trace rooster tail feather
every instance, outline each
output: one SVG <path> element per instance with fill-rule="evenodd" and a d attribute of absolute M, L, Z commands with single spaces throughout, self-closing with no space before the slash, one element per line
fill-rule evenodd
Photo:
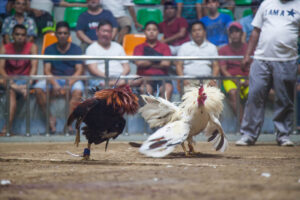
<path fill-rule="evenodd" d="M 188 135 L 190 129 L 188 124 L 182 121 L 176 121 L 171 123 L 170 123 L 159 129 L 148 138 L 142 145 L 139 150 L 140 152 L 141 153 L 149 157 L 163 157 L 169 154 L 174 150 L 177 145 L 182 143 L 187 139 Z"/>
<path fill-rule="evenodd" d="M 224 152 L 228 147 L 228 141 L 224 132 L 218 119 L 212 115 L 210 115 L 210 120 L 205 130 L 205 133 L 208 138 L 207 141 L 213 144 L 213 145 L 216 150 L 217 151 Z"/>

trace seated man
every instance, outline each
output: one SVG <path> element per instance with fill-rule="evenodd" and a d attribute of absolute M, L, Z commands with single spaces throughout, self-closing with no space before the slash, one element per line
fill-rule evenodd
<path fill-rule="evenodd" d="M 101 20 L 98 25 L 97 32 L 98 41 L 93 43 L 88 47 L 86 51 L 86 55 L 95 56 L 126 56 L 123 47 L 117 43 L 112 41 L 113 27 L 109 21 L 105 20 Z M 118 77 L 121 75 L 127 75 L 130 71 L 130 67 L 128 61 L 124 60 L 123 61 L 115 60 L 109 60 L 109 77 Z M 105 62 L 102 60 L 87 60 L 86 63 L 88 67 L 88 71 L 92 76 L 101 77 L 105 77 Z M 92 87 L 99 86 L 104 87 L 104 80 L 94 79 L 96 80 L 90 80 L 90 86 Z M 115 86 L 116 79 L 112 80 L 112 78 L 109 83 L 109 87 Z M 125 83 L 124 80 L 120 80 L 117 85 Z"/>
<path fill-rule="evenodd" d="M 25 0 L 15 0 L 13 4 L 13 6 L 15 10 L 15 14 L 11 16 L 6 17 L 3 22 L 2 29 L 3 43 L 6 44 L 10 42 L 12 42 L 12 33 L 13 27 L 17 24 L 22 24 L 26 27 L 27 31 L 28 41 L 33 42 L 35 37 L 37 36 L 37 30 L 36 25 L 34 21 L 31 17 L 28 17 L 26 12 L 27 1 Z"/>
<path fill-rule="evenodd" d="M 143 43 L 135 47 L 134 52 L 134 56 L 171 56 L 170 48 L 166 44 L 162 43 L 158 40 L 159 28 L 157 22 L 149 21 L 145 26 L 144 32 L 146 37 L 146 42 Z M 170 66 L 170 61 L 163 60 L 161 61 L 137 60 L 135 63 L 137 67 L 137 74 L 141 76 L 168 76 L 168 70 Z M 171 99 L 173 89 L 171 81 L 167 81 L 163 88 L 162 81 L 147 81 L 145 86 L 142 84 L 144 80 L 138 80 L 133 84 L 140 86 L 140 90 L 144 93 L 144 87 L 146 87 L 147 93 L 153 94 L 158 86 L 160 93 L 164 98 L 165 93 L 167 99 Z M 165 86 L 165 92 L 162 90 Z"/>
<path fill-rule="evenodd" d="M 27 35 L 26 28 L 23 24 L 18 24 L 13 27 L 12 33 L 13 41 L 15 42 L 6 44 L 1 47 L 0 54 L 37 54 L 37 47 L 35 44 L 26 41 Z M 5 77 L 10 76 L 23 75 L 21 76 L 27 75 L 29 76 L 36 75 L 37 71 L 37 67 L 38 63 L 37 60 L 5 60 L 3 58 L 0 62 L 0 76 Z M 9 127 L 4 126 L 1 131 L 1 135 L 4 135 L 8 128 L 8 133 L 11 129 L 12 123 L 15 115 L 18 97 L 27 97 L 26 84 L 26 80 L 14 80 L 10 82 L 10 88 L 9 92 L 10 98 L 10 104 L 9 111 L 10 109 L 9 123 Z M 6 83 L 7 82 L 3 82 L 4 88 Z M 30 81 L 29 83 L 30 85 L 34 82 Z"/>
<path fill-rule="evenodd" d="M 211 43 L 206 39 L 206 35 L 205 26 L 201 21 L 199 21 L 192 24 L 189 29 L 192 40 L 183 44 L 179 49 L 178 56 L 218 56 L 218 52 L 216 46 Z M 176 67 L 177 75 L 186 75 L 203 77 L 212 76 L 219 76 L 219 66 L 217 61 L 205 60 L 187 60 L 185 61 L 180 61 L 176 62 Z M 190 85 L 192 86 L 197 85 L 199 86 L 199 81 L 193 81 L 185 80 L 184 83 L 185 86 Z M 210 80 L 210 85 L 216 85 L 216 82 L 214 80 Z"/>
<path fill-rule="evenodd" d="M 206 5 L 208 13 L 208 15 L 200 19 L 201 23 L 202 21 L 206 27 L 207 39 L 212 43 L 218 47 L 228 44 L 228 40 L 227 29 L 228 26 L 232 20 L 230 15 L 225 14 L 218 11 L 219 5 L 219 0 L 206 0 Z"/>
<path fill-rule="evenodd" d="M 71 76 L 75 78 L 70 79 L 68 85 L 66 85 L 66 80 L 60 79 L 57 80 L 53 79 L 50 80 L 50 87 L 52 91 L 51 95 L 55 96 L 64 95 L 71 87 L 71 97 L 69 105 L 70 107 L 69 111 L 71 112 L 75 108 L 77 103 L 79 102 L 83 92 L 84 88 L 83 82 L 79 80 L 75 77 L 82 75 L 83 71 L 83 65 L 82 61 L 60 60 L 44 60 L 44 74 L 51 76 Z M 69 26 L 67 22 L 58 22 L 56 26 L 56 30 L 55 34 L 59 42 L 52 44 L 45 49 L 45 55 L 83 55 L 80 47 L 67 41 L 70 35 L 70 30 Z M 36 88 L 37 100 L 38 103 L 41 107 L 43 112 L 46 113 L 46 80 L 42 80 L 37 83 L 35 87 Z M 52 133 L 56 131 L 56 120 L 54 116 L 50 113 L 49 121 L 50 129 Z M 70 126 L 68 131 L 72 131 Z"/>
<path fill-rule="evenodd" d="M 224 46 L 219 49 L 219 56 L 241 56 L 245 54 L 247 48 L 247 44 L 242 42 L 242 37 L 243 33 L 241 24 L 237 22 L 232 22 L 228 29 L 229 35 L 229 39 L 230 43 Z M 235 76 L 248 76 L 249 72 L 249 68 L 242 70 L 241 67 L 241 60 L 222 60 L 219 62 L 222 75 L 226 77 Z M 229 97 L 229 103 L 233 110 L 235 114 L 237 114 L 237 101 L 236 101 L 238 93 L 237 92 L 237 80 L 230 80 L 228 79 L 223 81 L 224 88 Z M 249 81 L 244 79 L 240 79 L 240 97 L 245 100 L 247 98 L 249 89 Z M 243 107 L 240 105 L 238 105 L 240 108 L 240 121 L 242 120 L 243 114 Z"/>
<path fill-rule="evenodd" d="M 99 0 L 87 0 L 87 2 L 88 10 L 80 15 L 77 22 L 76 32 L 77 36 L 81 41 L 83 46 L 81 47 L 85 50 L 86 45 L 89 45 L 98 40 L 98 38 L 96 34 L 98 25 L 100 20 L 108 20 L 112 24 L 113 28 L 112 38 L 115 39 L 117 32 L 118 28 L 118 24 L 112 13 L 108 10 L 102 8 Z"/>
<path fill-rule="evenodd" d="M 159 24 L 160 32 L 164 34 L 164 39 L 160 41 L 167 44 L 168 44 L 171 50 L 172 55 L 177 55 L 178 50 L 181 44 L 182 44 L 190 40 L 187 29 L 188 28 L 188 24 L 186 20 L 185 19 L 181 17 L 177 17 L 176 14 L 177 7 L 175 3 L 170 2 L 166 2 L 164 5 L 164 20 L 163 22 Z"/>
<path fill-rule="evenodd" d="M 128 15 L 126 13 L 126 9 L 128 9 L 129 13 L 130 14 L 133 21 L 136 29 L 138 30 L 142 29 L 142 25 L 137 22 L 136 14 L 134 8 L 134 4 L 132 0 L 102 0 L 102 2 L 103 8 L 111 11 L 113 15 L 116 19 L 119 25 L 119 28 L 118 37 L 116 41 L 121 44 L 122 44 L 124 36 L 130 32 L 131 30 L 131 26 L 132 22 Z"/>

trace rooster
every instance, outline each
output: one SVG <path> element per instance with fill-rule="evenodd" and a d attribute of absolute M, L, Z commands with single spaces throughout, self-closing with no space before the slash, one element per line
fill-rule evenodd
<path fill-rule="evenodd" d="M 126 121 L 123 117 L 124 114 L 135 114 L 138 110 L 139 105 L 138 102 L 138 98 L 132 91 L 129 85 L 125 84 L 113 89 L 94 90 L 94 97 L 87 99 L 79 104 L 70 115 L 67 121 L 67 125 L 71 125 L 74 120 L 76 120 L 76 136 L 75 143 L 78 147 L 80 140 L 80 126 L 83 121 L 87 125 L 82 128 L 83 133 L 86 137 L 88 141 L 88 146 L 84 150 L 83 159 L 88 160 L 90 156 L 90 148 L 92 143 L 99 144 L 106 141 L 105 150 L 107 149 L 108 143 L 111 138 L 115 139 L 119 135 L 122 133 L 126 123 Z"/>
<path fill-rule="evenodd" d="M 213 143 L 215 150 L 223 152 L 228 148 L 228 142 L 224 132 L 218 119 L 223 109 L 223 103 L 224 95 L 218 88 L 205 85 L 204 86 L 191 88 L 185 93 L 182 99 L 182 103 L 177 106 L 174 104 L 162 98 L 149 95 L 141 95 L 146 104 L 142 107 L 141 107 L 139 111 L 144 119 L 148 122 L 150 128 L 161 127 L 148 138 L 142 145 L 139 150 L 141 153 L 151 157 L 164 157 L 173 151 L 176 145 L 182 144 L 181 145 L 186 156 L 196 153 L 193 144 L 193 137 L 204 131 L 208 137 L 208 141 Z M 186 140 L 190 151 L 187 151 L 184 143 Z"/>

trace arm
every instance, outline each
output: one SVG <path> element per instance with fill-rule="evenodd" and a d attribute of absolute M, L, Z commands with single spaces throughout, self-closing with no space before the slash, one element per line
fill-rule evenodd
<path fill-rule="evenodd" d="M 246 52 L 245 56 L 244 54 L 244 60 L 243 58 L 241 67 L 243 71 L 244 70 L 249 66 L 251 62 L 251 58 L 250 57 L 255 48 L 256 48 L 258 41 L 260 35 L 261 29 L 260 29 L 256 27 L 255 26 L 251 34 L 248 45 Z"/>
<path fill-rule="evenodd" d="M 37 74 L 38 64 L 38 60 L 34 59 L 31 60 L 31 65 L 30 76 L 35 75 Z M 37 45 L 33 44 L 31 48 L 30 54 L 33 55 L 37 55 L 38 53 L 38 49 Z M 30 83 L 31 85 L 32 83 L 32 79 Z"/>
<path fill-rule="evenodd" d="M 98 63 L 91 63 L 93 64 L 88 64 L 88 67 L 87 67 L 90 73 L 95 76 L 101 77 L 105 77 L 105 73 L 99 70 L 98 71 L 97 64 Z"/>
<path fill-rule="evenodd" d="M 7 77 L 8 76 L 5 70 L 5 59 L 0 59 L 0 75 L 3 77 Z M 0 49 L 0 54 L 5 54 L 5 49 L 3 45 L 2 45 Z"/>
<path fill-rule="evenodd" d="M 216 77 L 219 76 L 220 68 L 219 70 L 219 65 L 217 61 L 213 61 L 212 66 L 212 76 Z M 216 80 L 210 80 L 209 85 L 212 86 L 217 86 L 217 84 Z"/>
<path fill-rule="evenodd" d="M 93 41 L 81 30 L 77 30 L 76 33 L 77 36 L 81 41 L 86 43 L 89 44 L 93 43 Z"/>
<path fill-rule="evenodd" d="M 32 42 L 33 44 L 34 40 L 34 37 L 33 36 L 29 36 L 27 39 L 28 42 Z"/>
<path fill-rule="evenodd" d="M 135 65 L 136 63 L 137 67 L 144 68 L 150 67 L 153 63 L 151 61 L 147 60 L 137 60 L 136 62 L 135 60 Z"/>
<path fill-rule="evenodd" d="M 118 28 L 113 28 L 112 33 L 112 38 L 114 41 L 118 32 Z"/>
<path fill-rule="evenodd" d="M 85 3 L 70 3 L 63 0 L 61 0 L 59 4 L 58 5 L 62 7 L 87 7 L 87 4 Z"/>
<path fill-rule="evenodd" d="M 4 44 L 8 44 L 10 41 L 9 36 L 10 35 L 7 34 L 3 35 L 3 42 Z"/>
<path fill-rule="evenodd" d="M 186 28 L 184 27 L 182 27 L 179 31 L 179 32 L 172 36 L 168 38 L 163 39 L 162 42 L 167 43 L 169 43 L 176 40 L 181 38 L 185 36 L 186 32 Z"/>
<path fill-rule="evenodd" d="M 182 11 L 182 9 L 183 3 L 177 3 L 177 17 L 181 17 Z"/>
<path fill-rule="evenodd" d="M 136 16 L 135 9 L 134 11 L 134 6 L 130 6 L 129 5 L 128 10 L 131 16 L 134 23 L 136 29 L 142 29 L 143 26 L 142 25 L 138 23 Z"/>
<path fill-rule="evenodd" d="M 72 77 L 76 77 L 82 75 L 83 73 L 83 64 L 77 63 L 75 66 L 75 72 L 72 76 Z M 70 87 L 79 79 L 73 78 L 71 80 L 70 78 L 69 85 Z"/>
<path fill-rule="evenodd" d="M 202 5 L 200 3 L 196 3 L 195 6 L 196 8 L 197 18 L 199 21 L 202 17 L 203 16 L 202 11 Z"/>
<path fill-rule="evenodd" d="M 129 74 L 130 70 L 130 68 L 129 63 L 121 63 L 122 67 L 123 67 L 123 71 L 121 75 L 125 75 Z M 115 85 L 116 84 L 116 80 L 110 80 L 109 84 L 111 87 Z M 117 85 L 119 86 L 120 85 L 125 84 L 125 80 L 119 80 Z"/>

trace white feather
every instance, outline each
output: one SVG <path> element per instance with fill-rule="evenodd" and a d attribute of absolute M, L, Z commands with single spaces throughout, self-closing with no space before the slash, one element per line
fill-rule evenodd
<path fill-rule="evenodd" d="M 182 143 L 187 139 L 189 132 L 189 125 L 186 123 L 182 121 L 177 121 L 170 123 L 163 127 L 159 129 L 148 138 L 139 149 L 140 153 L 147 155 L 145 156 L 154 157 L 163 157 L 167 155 L 172 152 L 177 145 Z"/>

